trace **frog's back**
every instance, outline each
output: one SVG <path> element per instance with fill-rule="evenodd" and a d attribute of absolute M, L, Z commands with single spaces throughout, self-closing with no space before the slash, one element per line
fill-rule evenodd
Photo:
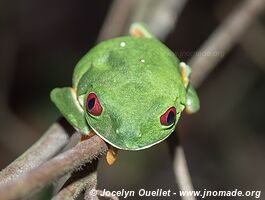
<path fill-rule="evenodd" d="M 166 46 L 156 39 L 152 38 L 143 38 L 127 36 L 113 39 L 102 42 L 92 49 L 80 60 L 75 69 L 73 79 L 73 84 L 76 89 L 83 75 L 89 70 L 92 72 L 88 73 L 94 76 L 107 72 L 112 72 L 112 75 L 116 70 L 115 76 L 132 76 L 136 78 L 140 78 L 141 76 L 150 77 L 150 80 L 152 80 L 154 75 L 158 79 L 160 78 L 174 76 L 174 80 L 179 80 L 179 71 L 178 66 L 179 62 L 175 55 L 169 50 Z"/>

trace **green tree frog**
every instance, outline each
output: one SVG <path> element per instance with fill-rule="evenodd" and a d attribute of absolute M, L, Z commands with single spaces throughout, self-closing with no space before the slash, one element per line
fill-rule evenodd
<path fill-rule="evenodd" d="M 72 87 L 56 88 L 51 92 L 51 99 L 55 104 L 62 114 L 75 129 L 85 135 L 89 135 L 93 132 L 99 136 L 114 148 L 126 150 L 139 150 L 148 148 L 166 139 L 174 130 L 184 108 L 189 113 L 193 113 L 199 110 L 199 100 L 197 95 L 190 83 L 191 69 L 186 63 L 180 62 L 173 52 L 152 35 L 146 26 L 141 23 L 133 23 L 130 28 L 130 36 L 119 37 L 110 40 L 104 41 L 94 47 L 80 60 L 74 70 Z M 115 158 L 115 151 L 107 152 L 107 156 Z"/>

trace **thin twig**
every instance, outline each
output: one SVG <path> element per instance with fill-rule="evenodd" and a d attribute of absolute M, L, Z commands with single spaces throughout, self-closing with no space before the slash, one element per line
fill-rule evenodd
<path fill-rule="evenodd" d="M 256 17 L 261 14 L 264 8 L 265 4 L 265 0 L 245 0 L 241 5 L 237 7 L 235 11 L 230 14 L 225 20 L 213 33 L 206 41 L 199 50 L 197 54 L 191 59 L 189 63 L 192 67 L 193 71 L 192 80 L 192 85 L 199 86 L 207 76 L 214 68 L 223 58 L 234 46 L 240 39 L 243 34 Z"/>
<path fill-rule="evenodd" d="M 264 72 L 265 72 L 265 64 L 264 53 L 263 53 L 265 49 L 265 29 L 262 23 L 258 22 L 252 24 L 250 30 L 249 29 L 240 43 L 241 46 L 244 51 L 255 64 Z"/>
<path fill-rule="evenodd" d="M 246 30 L 256 17 L 263 11 L 265 4 L 265 0 L 246 0 L 218 27 L 206 41 L 199 50 L 199 53 L 192 57 L 189 63 L 192 67 L 193 71 L 192 78 L 192 84 L 197 87 L 199 86 L 208 75 L 217 65 L 223 58 L 232 48 L 240 38 L 240 37 Z M 186 190 L 190 191 L 194 190 L 192 184 L 191 178 L 189 173 L 184 151 L 183 149 L 179 144 L 175 144 L 174 157 L 173 161 L 174 171 L 178 185 L 181 190 Z M 194 197 L 182 197 L 182 199 L 193 200 L 196 198 Z M 206 56 L 209 52 L 210 56 Z"/>
<path fill-rule="evenodd" d="M 6 183 L 11 180 L 12 180 L 29 171 L 46 161 L 60 151 L 64 145 L 66 145 L 69 139 L 69 135 L 66 132 L 65 128 L 62 127 L 62 124 L 57 122 L 53 124 L 39 140 L 23 154 L 4 169 L 0 173 L 0 185 Z"/>
<path fill-rule="evenodd" d="M 115 0 L 112 4 L 102 28 L 98 37 L 98 41 L 102 41 L 108 39 L 114 38 L 122 35 L 125 29 L 127 23 L 129 19 L 131 13 L 134 9 L 135 5 L 137 1 L 135 0 L 125 0 L 127 1 L 121 0 Z"/>
<path fill-rule="evenodd" d="M 184 151 L 182 146 L 180 145 L 178 145 L 175 150 L 175 158 L 173 162 L 174 170 L 175 168 L 175 173 L 177 174 L 176 178 L 178 186 L 181 191 L 192 191 L 194 190 L 191 179 L 190 174 L 188 170 L 188 166 L 186 160 Z M 192 200 L 196 198 L 194 197 L 181 197 L 184 199 Z"/>
<path fill-rule="evenodd" d="M 128 30 L 131 23 L 134 22 L 145 22 L 148 26 L 152 33 L 158 38 L 163 41 L 173 29 L 178 17 L 179 16 L 188 0 L 162 0 L 164 1 L 158 0 L 138 0 L 135 7 L 135 11 L 132 15 L 130 20 L 126 28 Z"/>
<path fill-rule="evenodd" d="M 0 186 L 0 190 L 1 198 L 6 200 L 15 199 L 21 198 L 38 190 L 42 188 L 47 185 L 53 181 L 74 170 L 81 167 L 84 164 L 89 162 L 100 155 L 107 151 L 107 144 L 98 136 L 96 135 L 88 140 L 82 142 L 77 145 L 71 149 L 55 157 L 38 167 L 32 170 L 28 173 L 4 185 Z"/>
<path fill-rule="evenodd" d="M 168 143 L 170 154 L 172 159 L 173 169 L 175 174 L 176 182 L 178 186 L 181 191 L 192 191 L 194 190 L 186 159 L 184 151 L 182 146 L 180 143 L 178 135 L 176 129 L 170 136 L 167 141 Z M 196 198 L 192 196 L 184 196 L 180 199 L 187 200 L 195 200 Z"/>

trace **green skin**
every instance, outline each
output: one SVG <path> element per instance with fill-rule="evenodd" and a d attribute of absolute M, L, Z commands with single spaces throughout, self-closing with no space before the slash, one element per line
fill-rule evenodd
<path fill-rule="evenodd" d="M 195 91 L 189 83 L 183 83 L 183 75 L 180 70 L 185 70 L 185 78 L 189 80 L 191 70 L 189 66 L 179 62 L 173 52 L 151 35 L 143 25 L 139 24 L 131 25 L 142 31 L 145 37 L 127 36 L 117 38 L 100 43 L 86 54 L 79 62 L 74 70 L 73 81 L 73 87 L 59 88 L 54 89 L 51 93 L 51 99 L 67 120 L 79 131 L 84 134 L 88 134 L 91 129 L 108 143 L 117 148 L 128 150 L 138 150 L 147 148 L 164 140 L 173 132 L 180 117 L 182 111 L 186 108 L 190 113 L 199 110 L 199 100 Z M 87 112 L 86 107 L 86 101 L 88 94 L 92 93 L 96 94 L 103 109 L 102 113 L 98 116 L 94 116 Z M 160 118 L 172 105 L 176 108 L 177 113 L 175 122 L 168 126 L 161 125 Z"/>

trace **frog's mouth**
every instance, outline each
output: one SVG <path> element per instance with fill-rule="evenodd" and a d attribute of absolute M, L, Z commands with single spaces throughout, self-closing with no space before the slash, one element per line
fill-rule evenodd
<path fill-rule="evenodd" d="M 163 141 L 169 137 L 171 135 L 169 134 L 160 140 L 157 141 L 151 144 L 145 146 L 139 147 L 122 147 L 113 143 L 110 141 L 105 137 L 97 131 L 97 130 L 90 126 L 91 129 L 100 137 L 106 142 L 114 147 L 118 149 L 124 150 L 137 151 L 146 149 L 155 145 Z"/>

